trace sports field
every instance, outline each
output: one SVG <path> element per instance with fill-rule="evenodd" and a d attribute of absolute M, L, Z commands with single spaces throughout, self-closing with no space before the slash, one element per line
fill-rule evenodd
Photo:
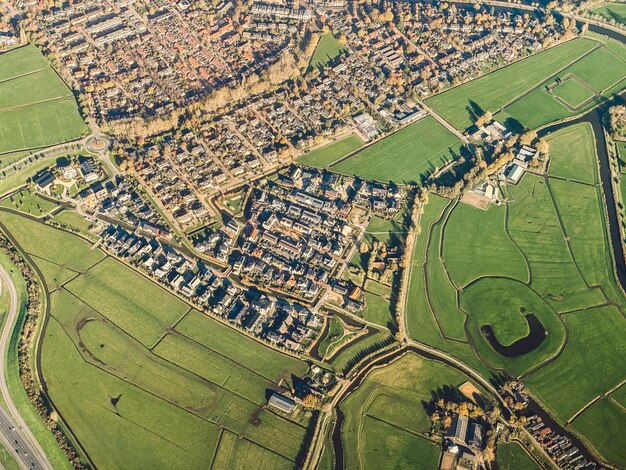
<path fill-rule="evenodd" d="M 605 394 L 626 379 L 622 365 L 626 360 L 626 348 L 622 340 L 626 333 L 626 298 L 616 286 L 605 224 L 592 131 L 587 125 L 576 125 L 550 135 L 551 160 L 547 176 L 526 174 L 518 184 L 503 188 L 504 204 L 484 211 L 431 195 L 420 219 L 420 232 L 414 250 L 407 313 L 408 333 L 415 339 L 450 353 L 476 368 L 477 362 L 521 377 L 526 386 L 561 423 L 570 420 L 596 397 Z M 598 449 L 608 459 L 616 455 L 624 442 L 617 439 L 608 450 L 611 441 L 602 426 L 598 425 L 594 431 Z M 533 330 L 527 316 L 532 313 L 541 326 Z M 488 335 L 493 335 L 499 345 L 494 345 Z"/>
<path fill-rule="evenodd" d="M 322 67 L 326 65 L 344 51 L 345 48 L 333 34 L 329 32 L 321 35 L 318 44 L 312 57 L 309 63 L 309 67 L 314 68 Z"/>
<path fill-rule="evenodd" d="M 355 134 L 352 134 L 337 141 L 307 153 L 298 159 L 299 164 L 322 168 L 326 167 L 334 162 L 363 146 L 363 142 L 359 136 Z"/>
<path fill-rule="evenodd" d="M 424 405 L 432 400 L 434 396 L 445 396 L 444 390 L 453 389 L 467 380 L 463 374 L 440 363 L 429 361 L 413 353 L 409 353 L 386 367 L 371 372 L 360 386 L 341 403 L 340 408 L 345 418 L 342 429 L 342 440 L 345 468 L 436 468 L 440 457 L 440 446 L 429 440 L 430 419 Z"/>
<path fill-rule="evenodd" d="M 310 417 L 302 412 L 286 417 L 262 407 L 268 392 L 282 379 L 291 380 L 293 374 L 300 377 L 308 368 L 305 363 L 272 350 L 194 310 L 139 274 L 72 235 L 17 215 L 0 212 L 0 219 L 44 272 L 45 281 L 51 291 L 51 316 L 42 345 L 42 369 L 51 397 L 97 466 L 105 468 L 154 466 L 183 466 L 187 468 L 293 468 L 301 450 Z"/>
<path fill-rule="evenodd" d="M 577 38 L 544 51 L 427 99 L 426 103 L 458 129 L 468 128 L 482 112 L 491 111 L 496 119 L 514 128 L 518 127 L 535 128 L 556 120 L 580 113 L 626 87 L 626 45 L 610 40 L 605 44 L 586 38 Z"/>
<path fill-rule="evenodd" d="M 0 54 L 0 154 L 20 150 L 47 146 L 78 138 L 88 130 L 79 113 L 77 105 L 71 92 L 34 46 L 28 45 Z"/>
<path fill-rule="evenodd" d="M 618 23 L 626 24 L 626 4 L 622 3 L 607 3 L 591 10 L 591 13 L 603 16 L 607 20 L 613 20 Z"/>
<path fill-rule="evenodd" d="M 436 167 L 440 167 L 449 161 L 459 156 L 461 141 L 432 117 L 428 116 L 377 142 L 349 158 L 331 166 L 333 171 L 370 180 L 391 181 L 398 183 L 420 182 L 421 178 L 434 171 Z"/>

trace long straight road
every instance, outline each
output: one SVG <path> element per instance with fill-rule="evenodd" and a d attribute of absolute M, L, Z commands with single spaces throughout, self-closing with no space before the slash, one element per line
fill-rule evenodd
<path fill-rule="evenodd" d="M 0 407 L 0 440 L 17 461 L 21 468 L 30 469 L 52 470 L 52 466 L 43 450 L 21 416 L 10 395 L 6 378 L 6 365 L 7 349 L 19 308 L 17 291 L 10 275 L 3 266 L 0 266 L 0 280 L 2 289 L 7 289 L 10 299 L 10 303 L 5 324 L 0 336 L 0 391 L 10 413 Z"/>

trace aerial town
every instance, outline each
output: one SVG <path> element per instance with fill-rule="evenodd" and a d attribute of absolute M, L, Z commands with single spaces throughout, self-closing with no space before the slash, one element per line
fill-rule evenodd
<path fill-rule="evenodd" d="M 617 0 L 415 0 L 2 0 L 0 10 L 0 357 L 0 467 L 39 470 L 63 468 L 273 469 L 614 470 L 625 468 L 626 356 L 626 4 Z"/>

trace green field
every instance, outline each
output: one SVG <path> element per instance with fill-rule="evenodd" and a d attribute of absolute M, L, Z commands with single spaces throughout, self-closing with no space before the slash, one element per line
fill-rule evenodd
<path fill-rule="evenodd" d="M 529 470 L 535 470 L 540 468 L 537 464 L 521 446 L 513 441 L 509 443 L 499 443 L 496 452 L 498 468 L 501 470 L 516 470 L 520 469 Z"/>
<path fill-rule="evenodd" d="M 555 75 L 525 96 L 505 107 L 503 112 L 497 114 L 495 118 L 504 121 L 508 118 L 512 118 L 528 128 L 535 128 L 582 112 L 600 103 L 608 97 L 623 90 L 626 85 L 626 46 L 621 43 L 608 43 L 598 48 Z M 558 102 L 545 88 L 555 83 L 557 79 L 564 80 L 553 90 L 554 94 L 564 99 L 570 106 L 570 108 Z M 592 96 L 596 96 L 594 100 L 588 101 Z M 596 73 L 601 69 L 603 73 Z"/>
<path fill-rule="evenodd" d="M 624 380 L 623 365 L 626 358 L 626 346 L 623 340 L 626 334 L 626 323 L 621 313 L 614 307 L 601 307 L 594 309 L 568 314 L 563 317 L 569 332 L 569 337 L 565 348 L 557 360 L 541 368 L 524 379 L 527 384 L 560 420 L 567 421 L 587 403 L 595 397 L 606 392 Z"/>
<path fill-rule="evenodd" d="M 576 79 L 572 78 L 563 81 L 554 88 L 553 91 L 554 95 L 559 97 L 572 108 L 576 109 L 588 100 L 594 97 L 595 93 L 586 87 Z"/>
<path fill-rule="evenodd" d="M 626 332 L 625 312 L 626 300 L 616 284 L 606 229 L 592 131 L 587 125 L 577 125 L 549 135 L 552 159 L 547 176 L 528 174 L 517 184 L 503 187 L 504 206 L 483 211 L 431 195 L 421 217 L 419 235 L 414 249 L 407 305 L 407 327 L 412 338 L 452 354 L 478 370 L 482 367 L 505 370 L 513 376 L 520 376 L 529 389 L 560 422 L 564 423 L 596 397 L 606 393 L 625 379 L 622 363 L 626 360 L 626 347 L 622 340 Z M 509 345 L 529 335 L 529 327 L 525 315 L 534 313 L 548 334 L 533 350 L 514 357 L 504 357 L 490 345 L 480 328 L 489 324 L 501 345 Z M 608 458 L 617 451 L 601 451 Z M 616 402 L 622 398 L 618 389 Z M 479 353 L 478 361 L 472 349 Z"/>
<path fill-rule="evenodd" d="M 392 246 L 403 244 L 408 230 L 406 224 L 406 211 L 401 211 L 396 216 L 391 219 L 384 219 L 375 215 L 371 218 L 366 230 L 367 235 Z"/>
<path fill-rule="evenodd" d="M 51 211 L 58 206 L 54 203 L 41 197 L 29 189 L 25 189 L 7 197 L 0 202 L 1 206 L 18 210 L 36 216 L 40 216 Z"/>
<path fill-rule="evenodd" d="M 28 45 L 0 55 L 0 153 L 13 152 L 18 150 L 49 146 L 62 142 L 75 139 L 86 133 L 87 128 L 80 115 L 77 105 L 71 92 L 34 46 Z"/>
<path fill-rule="evenodd" d="M 593 14 L 601 15 L 603 17 L 607 20 L 613 20 L 618 23 L 626 24 L 626 4 L 622 3 L 607 3 L 591 10 Z"/>
<path fill-rule="evenodd" d="M 549 145 L 550 158 L 549 165 L 549 175 L 587 183 L 594 184 L 598 182 L 597 158 L 595 149 L 593 131 L 590 124 L 583 123 L 568 127 L 546 138 Z"/>
<path fill-rule="evenodd" d="M 380 326 L 385 327 L 395 321 L 394 316 L 391 311 L 390 301 L 374 293 L 368 292 L 364 292 L 365 302 L 365 307 L 362 312 L 362 316 L 366 321 L 374 323 Z"/>
<path fill-rule="evenodd" d="M 329 32 L 321 35 L 314 53 L 309 63 L 309 67 L 314 68 L 322 67 L 326 65 L 341 54 L 346 49 L 333 34 Z"/>
<path fill-rule="evenodd" d="M 426 103 L 453 125 L 460 129 L 464 129 L 472 125 L 475 119 L 475 113 L 490 110 L 493 114 L 529 90 L 539 85 L 562 69 L 594 48 L 598 44 L 588 39 L 581 38 L 567 42 L 493 72 L 484 76 L 427 99 Z"/>
<path fill-rule="evenodd" d="M 339 159 L 357 150 L 363 146 L 363 142 L 359 136 L 355 134 L 352 134 L 337 141 L 314 150 L 305 154 L 297 160 L 301 164 L 321 168 L 327 167 Z"/>
<path fill-rule="evenodd" d="M 64 225 L 70 228 L 78 231 L 84 235 L 95 238 L 97 236 L 89 231 L 89 230 L 94 224 L 80 215 L 76 212 L 71 210 L 64 210 L 59 213 L 55 214 L 54 220 L 60 224 Z"/>
<path fill-rule="evenodd" d="M 300 411 L 286 418 L 262 407 L 268 393 L 280 380 L 302 375 L 308 369 L 305 363 L 272 350 L 188 307 L 158 286 L 112 258 L 103 259 L 103 254 L 75 236 L 16 215 L 0 211 L 0 219 L 44 271 L 45 281 L 52 289 L 50 310 L 51 316 L 42 344 L 42 368 L 51 398 L 78 437 L 97 466 L 101 468 L 182 466 L 186 468 L 222 468 L 223 464 L 236 468 L 253 464 L 265 468 L 293 468 L 302 448 L 310 416 Z M 76 277 L 62 287 L 54 279 L 68 270 Z"/>
<path fill-rule="evenodd" d="M 577 431 L 585 436 L 585 440 L 598 452 L 620 468 L 626 467 L 626 441 L 622 433 L 624 426 L 623 424 L 626 419 L 626 410 L 618 405 L 610 399 L 604 398 L 593 404 L 573 421 L 573 428 Z"/>
<path fill-rule="evenodd" d="M 398 183 L 418 182 L 425 176 L 459 155 L 461 145 L 459 139 L 430 116 L 428 116 L 362 150 L 349 158 L 331 166 L 333 171 L 370 180 L 391 181 Z"/>
<path fill-rule="evenodd" d="M 409 353 L 388 366 L 371 372 L 360 386 L 341 403 L 340 408 L 345 417 L 342 429 L 342 438 L 345 468 L 437 468 L 441 447 L 428 440 L 427 434 L 430 428 L 430 418 L 423 404 L 431 401 L 434 393 L 442 393 L 444 386 L 455 388 L 467 380 L 465 376 L 453 369 L 442 364 L 426 360 L 415 354 Z"/>
<path fill-rule="evenodd" d="M 443 252 L 448 270 L 453 281 L 459 286 L 463 286 L 475 279 L 484 276 L 499 276 L 513 278 L 524 282 L 528 280 L 529 271 L 524 258 L 518 247 L 514 244 L 506 231 L 506 208 L 492 205 L 486 212 L 465 204 L 459 204 L 451 214 L 446 223 L 446 236 L 443 247 Z"/>

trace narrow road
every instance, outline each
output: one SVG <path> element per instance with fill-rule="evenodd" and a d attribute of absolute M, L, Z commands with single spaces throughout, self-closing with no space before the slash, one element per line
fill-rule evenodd
<path fill-rule="evenodd" d="M 0 279 L 3 288 L 8 289 L 10 303 L 5 324 L 0 336 L 0 391 L 10 413 L 0 407 L 0 439 L 22 468 L 52 470 L 52 466 L 48 460 L 45 453 L 26 424 L 12 400 L 8 387 L 5 368 L 7 353 L 7 349 L 19 308 L 17 291 L 11 277 L 4 267 L 0 265 Z"/>

